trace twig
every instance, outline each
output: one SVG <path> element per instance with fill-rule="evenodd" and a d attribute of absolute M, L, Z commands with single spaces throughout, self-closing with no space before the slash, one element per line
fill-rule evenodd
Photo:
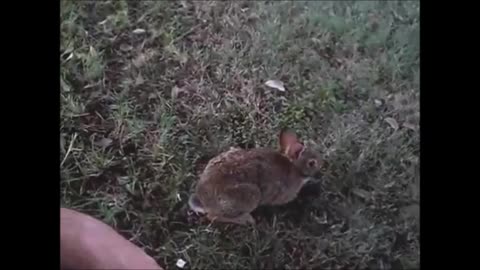
<path fill-rule="evenodd" d="M 72 149 L 73 145 L 74 142 L 78 134 L 76 132 L 73 136 L 73 137 L 70 142 L 68 149 L 60 165 L 61 168 L 69 155 Z"/>
<path fill-rule="evenodd" d="M 171 44 L 173 44 L 189 35 L 202 26 L 202 24 L 199 24 L 195 26 L 190 29 L 186 32 L 179 36 L 173 39 L 170 43 Z"/>

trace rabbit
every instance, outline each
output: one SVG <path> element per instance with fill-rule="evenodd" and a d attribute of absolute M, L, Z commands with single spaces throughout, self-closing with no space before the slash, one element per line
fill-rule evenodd
<path fill-rule="evenodd" d="M 250 212 L 262 205 L 268 205 L 272 206 L 285 204 L 295 199 L 302 186 L 319 173 L 324 162 L 320 154 L 316 151 L 300 142 L 296 134 L 288 129 L 282 129 L 279 137 L 280 151 L 268 148 L 255 148 L 249 150 L 233 147 L 210 160 L 201 174 L 195 189 L 188 202 L 190 209 L 197 213 L 205 214 L 210 221 L 233 223 L 244 225 L 256 223 Z"/>

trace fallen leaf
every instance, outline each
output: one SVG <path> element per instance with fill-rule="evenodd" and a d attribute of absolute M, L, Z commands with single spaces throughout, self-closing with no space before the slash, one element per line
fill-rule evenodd
<path fill-rule="evenodd" d="M 417 199 L 420 197 L 420 188 L 418 183 L 414 183 L 416 184 L 411 184 L 409 185 L 410 193 L 412 198 Z"/>
<path fill-rule="evenodd" d="M 186 264 L 186 262 L 182 259 L 178 259 L 176 263 L 176 266 L 180 268 L 183 268 Z"/>
<path fill-rule="evenodd" d="M 129 183 L 130 181 L 130 180 L 129 176 L 120 176 L 118 177 L 117 178 L 117 182 L 121 185 L 125 185 Z"/>
<path fill-rule="evenodd" d="M 142 73 L 139 73 L 135 81 L 135 85 L 137 86 L 142 84 L 144 83 L 144 79 L 142 75 L 140 74 Z"/>
<path fill-rule="evenodd" d="M 60 147 L 63 153 L 67 152 L 65 151 L 65 147 L 66 143 L 64 138 L 62 135 L 60 138 Z"/>
<path fill-rule="evenodd" d="M 102 138 L 100 141 L 96 142 L 96 145 L 104 148 L 108 147 L 113 141 L 112 139 L 106 138 Z"/>
<path fill-rule="evenodd" d="M 139 28 L 132 31 L 134 32 L 132 33 L 137 34 L 142 34 L 146 32 L 146 30 Z"/>
<path fill-rule="evenodd" d="M 138 68 L 145 64 L 145 63 L 147 60 L 147 58 L 145 54 L 141 53 L 133 60 L 132 61 L 133 65 Z"/>
<path fill-rule="evenodd" d="M 174 86 L 171 91 L 171 98 L 175 99 L 176 98 L 180 95 L 179 94 L 185 91 L 183 88 L 180 88 L 176 86 Z"/>
<path fill-rule="evenodd" d="M 406 122 L 402 124 L 404 125 L 403 126 L 406 128 L 411 129 L 409 130 L 414 130 L 415 132 L 416 128 L 416 125 L 411 123 Z"/>
<path fill-rule="evenodd" d="M 120 48 L 121 51 L 126 52 L 130 51 L 134 48 L 132 46 L 124 43 L 122 43 L 119 48 Z"/>
<path fill-rule="evenodd" d="M 420 206 L 417 204 L 413 204 L 408 206 L 407 206 L 400 209 L 400 211 L 401 215 L 405 218 L 413 218 L 418 219 L 420 214 Z"/>
<path fill-rule="evenodd" d="M 139 68 L 145 64 L 149 61 L 154 57 L 156 56 L 158 52 L 153 50 L 148 50 L 144 53 L 139 53 L 136 58 L 132 60 L 132 62 L 135 67 Z"/>
<path fill-rule="evenodd" d="M 369 247 L 367 243 L 361 243 L 357 248 L 357 252 L 362 253 L 368 253 L 369 249 Z"/>
<path fill-rule="evenodd" d="M 370 192 L 367 191 L 363 189 L 356 188 L 355 187 L 352 191 L 353 194 L 357 196 L 366 200 L 368 200 L 372 197 L 371 196 Z"/>
<path fill-rule="evenodd" d="M 148 98 L 149 100 L 152 99 L 156 99 L 157 97 L 157 93 L 155 92 L 153 92 L 149 94 Z"/>
<path fill-rule="evenodd" d="M 384 185 L 384 188 L 390 188 L 394 186 L 395 185 L 395 181 L 393 181 Z"/>
<path fill-rule="evenodd" d="M 72 91 L 71 90 L 70 86 L 61 78 L 60 79 L 61 87 L 63 91 L 68 92 Z"/>
<path fill-rule="evenodd" d="M 376 106 L 379 107 L 383 104 L 381 100 L 377 99 L 374 100 Z"/>
<path fill-rule="evenodd" d="M 108 20 L 108 18 L 98 23 L 98 25 L 104 25 Z"/>
<path fill-rule="evenodd" d="M 269 81 L 265 82 L 265 85 L 269 87 L 274 88 L 280 91 L 284 92 L 285 90 L 284 83 L 278 80 L 267 80 Z"/>
<path fill-rule="evenodd" d="M 385 121 L 395 130 L 398 130 L 399 126 L 397 122 L 394 118 L 388 117 L 384 119 L 386 120 Z"/>
<path fill-rule="evenodd" d="M 98 54 L 96 50 L 93 46 L 90 46 L 89 51 L 89 55 L 92 57 L 96 57 Z"/>
<path fill-rule="evenodd" d="M 66 59 L 65 61 L 68 61 L 73 58 L 74 54 L 73 52 L 71 53 L 70 54 Z"/>
<path fill-rule="evenodd" d="M 323 252 L 327 250 L 330 246 L 330 242 L 326 240 L 321 240 L 320 238 L 316 244 L 316 248 L 317 248 L 321 251 Z"/>

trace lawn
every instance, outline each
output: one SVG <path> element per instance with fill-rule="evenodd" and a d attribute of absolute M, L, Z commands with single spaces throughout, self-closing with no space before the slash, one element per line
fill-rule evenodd
<path fill-rule="evenodd" d="M 227 2 L 213 1 L 61 1 L 61 167 L 61 205 L 88 213 L 108 223 L 155 258 L 166 269 L 179 269 L 175 265 L 179 258 L 186 262 L 184 269 L 250 269 L 254 268 L 317 269 L 411 269 L 419 266 L 420 254 L 419 231 L 419 141 L 419 1 L 310 1 L 306 2 L 248 1 Z M 318 181 L 304 187 L 296 200 L 286 206 L 258 208 L 253 214 L 257 226 L 242 226 L 230 224 L 211 224 L 203 217 L 189 211 L 187 201 L 200 172 L 210 158 L 231 146 L 250 148 L 260 146 L 277 147 L 278 131 L 289 126 L 304 139 L 314 142 L 326 160 L 323 177 Z M 269 79 L 284 82 L 284 91 L 264 85 Z"/>

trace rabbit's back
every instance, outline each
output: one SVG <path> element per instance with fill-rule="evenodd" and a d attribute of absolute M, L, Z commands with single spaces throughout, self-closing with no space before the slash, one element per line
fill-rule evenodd
<path fill-rule="evenodd" d="M 281 204 L 293 199 L 301 186 L 302 179 L 298 171 L 291 163 L 288 159 L 273 149 L 261 148 L 246 150 L 232 147 L 229 151 L 225 152 L 214 158 L 209 162 L 201 176 L 197 188 L 197 193 L 206 206 L 219 204 L 219 198 L 235 190 L 235 186 L 242 185 L 250 185 L 249 189 L 249 193 L 255 193 L 250 188 L 257 187 L 259 196 L 257 204 Z M 239 188 L 239 192 L 236 196 L 250 202 L 255 200 L 251 194 L 239 194 L 242 192 Z"/>

